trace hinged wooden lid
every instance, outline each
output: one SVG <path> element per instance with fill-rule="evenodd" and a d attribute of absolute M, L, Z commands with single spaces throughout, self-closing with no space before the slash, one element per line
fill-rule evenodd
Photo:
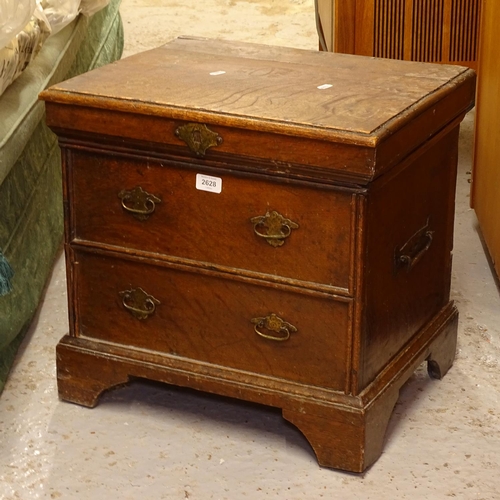
<path fill-rule="evenodd" d="M 199 122 L 326 141 L 357 145 L 373 148 L 420 115 L 427 115 L 420 122 L 416 142 L 421 141 L 473 106 L 475 78 L 474 72 L 464 67 L 392 60 L 206 39 L 179 38 L 161 47 L 135 55 L 52 87 L 41 95 L 44 100 L 58 103 Z M 454 98 L 438 113 L 432 108 L 452 94 Z"/>

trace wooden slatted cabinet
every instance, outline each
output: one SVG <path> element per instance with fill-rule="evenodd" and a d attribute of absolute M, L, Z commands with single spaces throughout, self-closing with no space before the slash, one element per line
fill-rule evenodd
<path fill-rule="evenodd" d="M 435 62 L 465 65 L 475 69 L 477 58 L 481 0 L 318 0 L 318 10 L 320 29 L 323 33 L 327 51 L 427 62 Z"/>

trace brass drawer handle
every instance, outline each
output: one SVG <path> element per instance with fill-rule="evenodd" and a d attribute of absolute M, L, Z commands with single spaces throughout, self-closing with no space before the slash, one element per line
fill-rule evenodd
<path fill-rule="evenodd" d="M 297 328 L 291 324 L 278 317 L 276 314 L 272 313 L 271 315 L 264 317 L 252 318 L 251 321 L 254 325 L 254 329 L 257 334 L 262 337 L 270 340 L 281 341 L 285 341 L 289 339 L 291 333 L 297 332 Z M 264 333 L 261 329 L 266 329 L 276 334 Z"/>
<path fill-rule="evenodd" d="M 276 247 L 282 246 L 284 244 L 284 240 L 290 236 L 292 229 L 300 228 L 298 224 L 284 217 L 276 211 L 267 211 L 265 215 L 254 217 L 250 220 L 254 226 L 254 231 L 256 235 L 265 239 L 271 246 Z"/>
<path fill-rule="evenodd" d="M 141 287 L 133 289 L 119 292 L 119 294 L 122 298 L 122 303 L 126 310 L 136 318 L 140 320 L 146 319 L 154 313 L 157 305 L 161 303 L 151 295 L 147 294 Z"/>
<path fill-rule="evenodd" d="M 432 244 L 434 231 L 429 231 L 429 219 L 428 218 L 425 226 L 420 229 L 401 247 L 396 249 L 395 256 L 396 272 L 401 268 L 406 268 L 408 273 L 422 258 Z"/>
<path fill-rule="evenodd" d="M 207 150 L 211 147 L 220 146 L 223 142 L 222 137 L 217 133 L 209 129 L 206 125 L 197 123 L 190 123 L 178 127 L 175 131 L 175 135 L 186 143 L 191 151 L 195 153 L 198 156 L 204 156 Z"/>
<path fill-rule="evenodd" d="M 157 204 L 161 203 L 161 199 L 158 197 L 143 190 L 141 186 L 137 186 L 131 190 L 123 190 L 119 192 L 118 196 L 121 200 L 122 207 L 137 219 L 142 221 L 148 219 L 150 215 L 154 212 Z"/>

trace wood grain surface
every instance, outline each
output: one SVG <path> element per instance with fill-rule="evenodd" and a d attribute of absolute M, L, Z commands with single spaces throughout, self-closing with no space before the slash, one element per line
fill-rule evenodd
<path fill-rule="evenodd" d="M 102 391 L 136 377 L 143 377 L 280 407 L 284 417 L 299 427 L 311 443 L 321 465 L 362 472 L 381 455 L 387 424 L 400 389 L 419 364 L 427 360 L 430 375 L 441 379 L 454 361 L 458 314 L 449 297 L 459 122 L 474 100 L 474 72 L 464 68 L 392 61 L 217 41 L 179 39 L 171 44 L 92 72 L 46 91 L 47 121 L 58 134 L 63 153 L 65 232 L 70 331 L 58 344 L 58 387 L 62 399 L 93 407 Z M 222 139 L 202 154 L 179 138 L 179 128 L 192 123 L 198 134 L 200 122 Z M 152 196 L 145 218 L 136 218 L 140 206 L 124 204 L 123 192 L 137 191 Z M 273 234 L 282 240 L 278 246 L 254 220 L 278 212 Z M 221 191 L 216 193 L 197 188 L 197 173 L 217 179 Z"/>
<path fill-rule="evenodd" d="M 258 120 L 261 126 L 267 121 L 285 128 L 295 126 L 368 135 L 375 133 L 378 128 L 412 108 L 417 112 L 436 100 L 436 92 L 449 93 L 469 77 L 467 68 L 436 65 L 333 54 L 292 49 L 283 50 L 250 44 L 180 38 L 160 48 L 136 55 L 53 87 L 49 93 L 44 94 L 45 99 L 65 102 L 78 100 L 79 104 L 140 113 L 178 113 L 182 110 L 198 111 L 210 115 L 217 115 L 219 123 L 233 119 Z"/>

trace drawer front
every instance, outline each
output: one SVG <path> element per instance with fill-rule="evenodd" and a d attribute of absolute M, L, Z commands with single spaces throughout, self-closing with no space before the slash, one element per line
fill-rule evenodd
<path fill-rule="evenodd" d="M 200 172 L 193 169 L 176 168 L 155 160 L 105 156 L 91 153 L 72 152 L 70 162 L 71 196 L 73 230 L 76 238 L 199 261 L 349 289 L 352 231 L 352 194 L 326 187 L 263 180 L 226 174 L 219 176 L 222 184 L 220 193 L 197 189 L 197 176 Z M 212 189 L 211 183 L 201 185 L 202 179 L 198 177 L 198 187 Z"/>
<path fill-rule="evenodd" d="M 213 364 L 341 391 L 345 389 L 350 330 L 350 301 L 337 301 L 323 295 L 303 295 L 299 293 L 211 275 L 147 264 L 84 252 L 77 252 L 74 268 L 75 288 L 78 294 L 75 335 L 149 350 Z"/>

